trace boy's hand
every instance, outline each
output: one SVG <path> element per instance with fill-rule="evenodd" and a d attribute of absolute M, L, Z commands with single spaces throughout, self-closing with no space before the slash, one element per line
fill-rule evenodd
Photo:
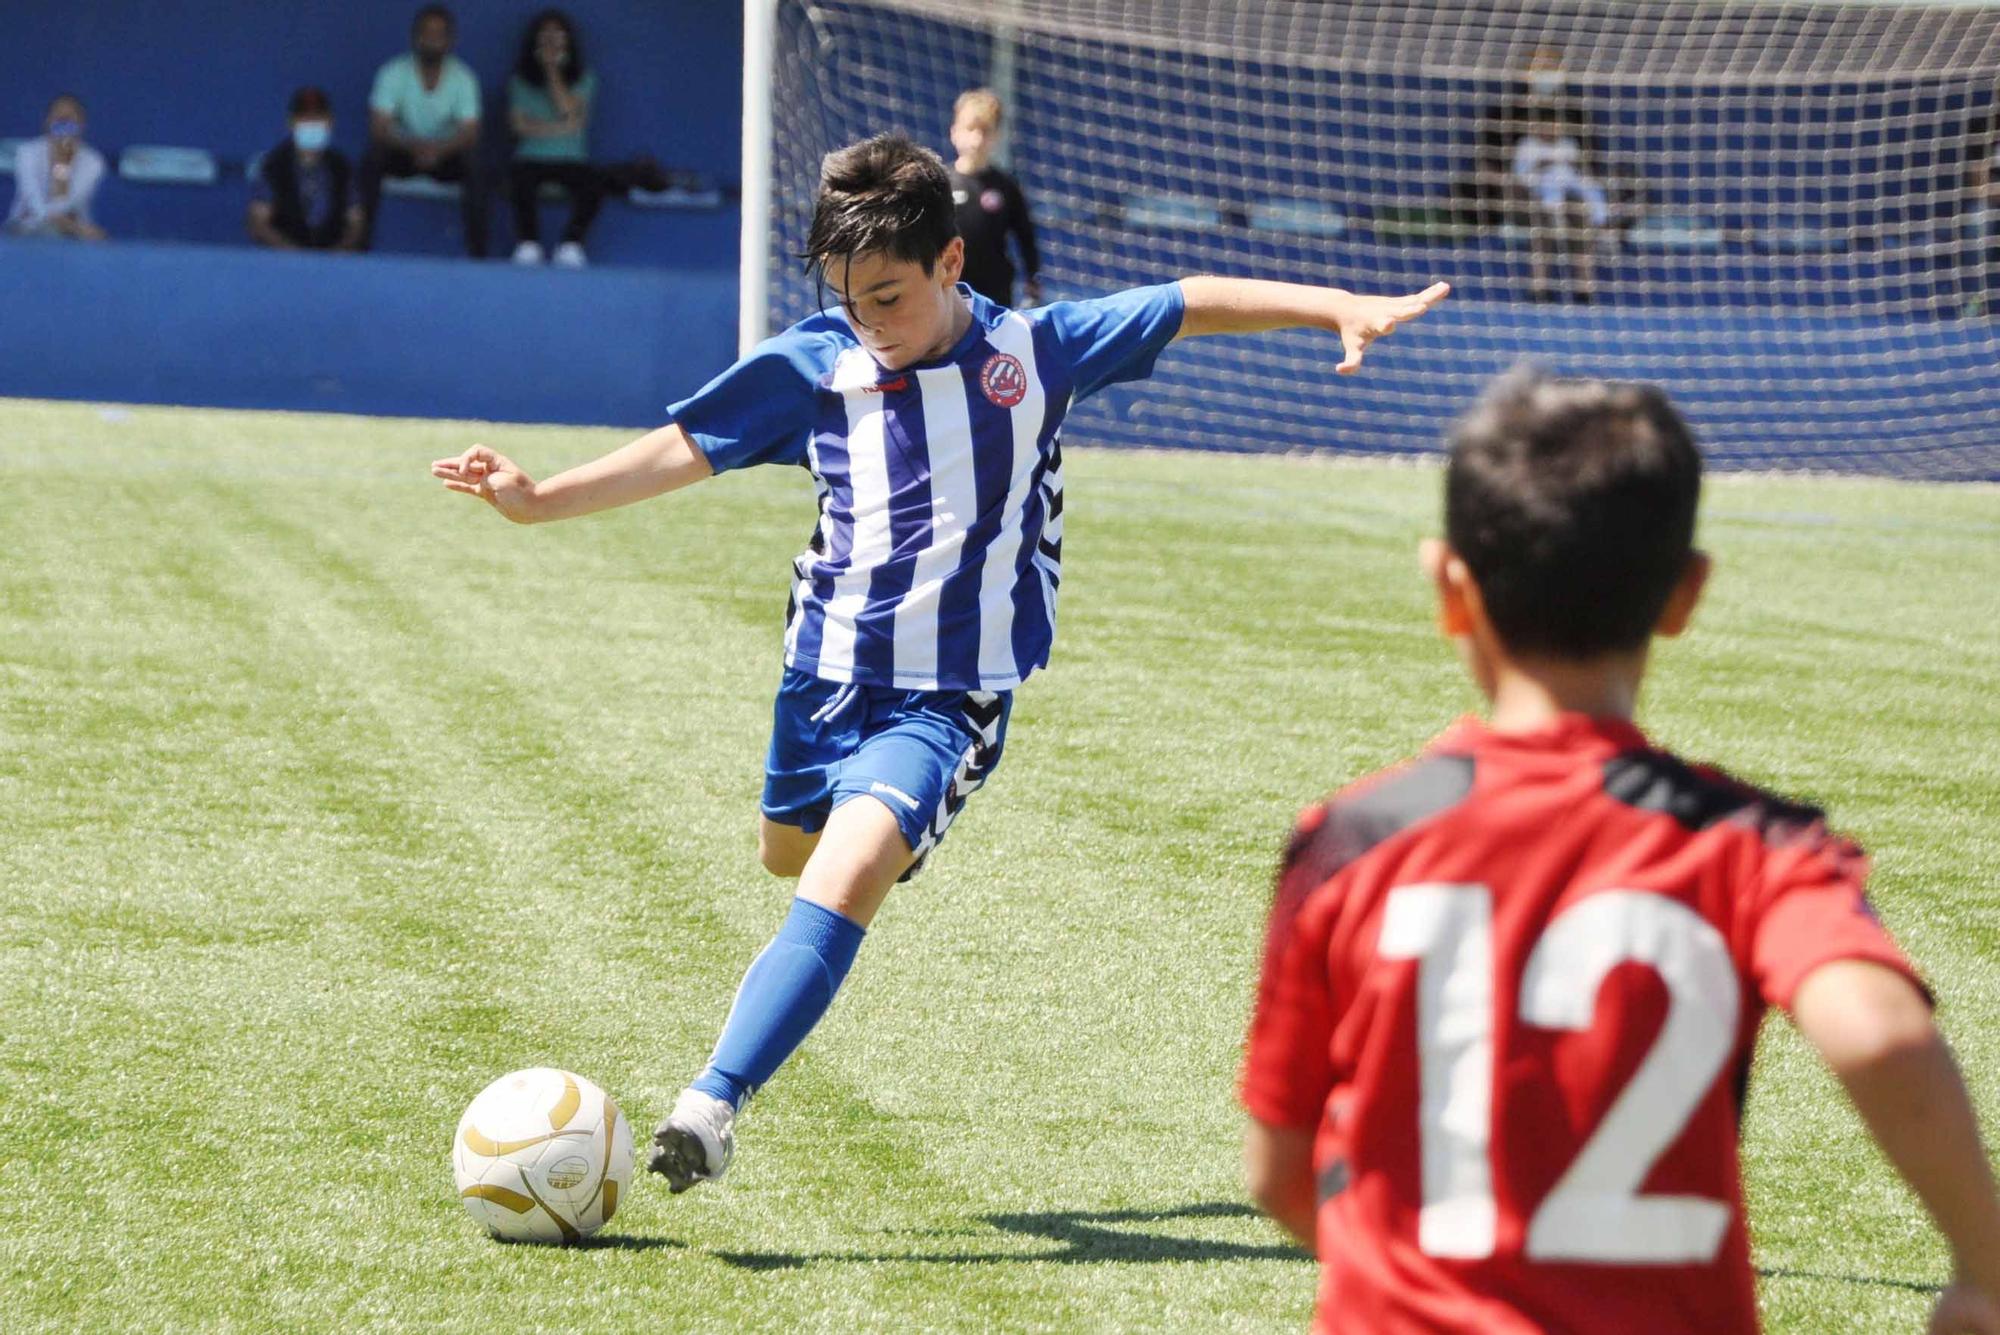
<path fill-rule="evenodd" d="M 1928 1327 L 1928 1335 L 2000 1335 L 2000 1304 L 1982 1290 L 1963 1284 L 1954 1284 L 1941 1294 L 1933 1311 Z"/>
<path fill-rule="evenodd" d="M 486 501 L 507 518 L 518 523 L 532 523 L 536 483 L 510 459 L 483 445 L 475 445 L 459 456 L 434 461 L 430 471 L 447 489 L 478 497 Z"/>
<path fill-rule="evenodd" d="M 1400 324 L 1419 317 L 1444 300 L 1451 290 L 1447 282 L 1438 282 L 1419 293 L 1400 297 L 1373 296 L 1344 292 L 1337 293 L 1333 317 L 1343 345 L 1344 359 L 1335 369 L 1339 374 L 1351 374 L 1359 369 L 1366 348 L 1372 341 L 1394 331 Z"/>

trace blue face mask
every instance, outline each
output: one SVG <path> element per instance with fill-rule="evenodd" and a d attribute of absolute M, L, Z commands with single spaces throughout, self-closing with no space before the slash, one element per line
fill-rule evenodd
<path fill-rule="evenodd" d="M 81 136 L 83 126 L 77 120 L 66 118 L 51 121 L 48 132 L 51 136 L 62 138 L 77 138 Z"/>
<path fill-rule="evenodd" d="M 331 142 L 331 124 L 324 121 L 302 121 L 294 124 L 292 132 L 294 142 L 298 149 L 308 152 L 316 152 L 325 150 Z"/>

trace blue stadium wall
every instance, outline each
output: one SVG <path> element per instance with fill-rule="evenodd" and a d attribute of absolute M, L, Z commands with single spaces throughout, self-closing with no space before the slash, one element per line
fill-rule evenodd
<path fill-rule="evenodd" d="M 110 180 L 100 196 L 100 219 L 120 238 L 232 244 L 242 242 L 246 160 L 282 140 L 291 91 L 312 83 L 327 89 L 335 105 L 335 145 L 357 159 L 366 139 L 366 98 L 381 61 L 406 51 L 414 0 L 206 0 L 200 5 L 148 5 L 132 0 L 7 0 L 0 52 L 0 137 L 33 136 L 54 93 L 70 90 L 86 100 L 90 140 L 109 154 L 135 144 L 190 146 L 214 152 L 225 170 L 218 187 L 149 186 Z M 741 29 L 737 0 L 575 0 L 562 6 L 575 17 L 601 86 L 589 134 L 593 159 L 618 161 L 643 152 L 732 188 L 736 182 L 740 135 Z M 691 256 L 705 263 L 733 265 L 734 222 L 720 211 L 667 213 L 612 207 L 603 216 L 592 238 L 610 262 L 665 262 Z M 504 125 L 506 84 L 522 29 L 541 4 L 480 2 L 459 4 L 459 53 L 481 79 L 492 150 Z M 383 250 L 453 255 L 460 251 L 455 209 L 428 201 L 392 201 L 385 206 Z M 495 238 L 512 246 L 506 208 L 494 208 Z"/>
<path fill-rule="evenodd" d="M 357 157 L 365 139 L 367 94 L 376 67 L 406 47 L 414 4 L 403 0 L 217 0 L 197 6 L 154 6 L 127 0 L 9 0 L 0 58 L 0 138 L 33 136 L 54 93 L 76 92 L 89 106 L 89 139 L 112 159 L 136 143 L 204 148 L 219 159 L 223 176 L 213 187 L 105 182 L 95 213 L 116 239 L 104 248 L 0 239 L 0 395 L 635 425 L 657 421 L 665 403 L 727 364 L 735 348 L 736 185 L 740 133 L 741 7 L 730 0 L 575 0 L 568 4 L 602 85 L 590 135 L 593 159 L 615 162 L 644 152 L 715 184 L 724 200 L 709 207 L 653 210 L 609 203 L 590 236 L 595 268 L 579 274 L 464 261 L 456 204 L 423 199 L 385 199 L 375 255 L 364 258 L 258 252 L 245 240 L 246 160 L 282 139 L 289 93 L 306 83 L 324 86 L 335 101 L 337 146 Z M 489 127 L 503 123 L 506 78 L 522 28 L 539 4 L 459 3 L 460 52 L 481 78 Z M 494 254 L 512 250 L 510 211 L 497 195 L 492 212 Z M 561 205 L 543 205 L 544 235 L 560 228 Z"/>

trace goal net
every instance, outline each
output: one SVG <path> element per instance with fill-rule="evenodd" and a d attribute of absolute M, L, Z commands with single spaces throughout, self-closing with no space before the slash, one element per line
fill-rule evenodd
<path fill-rule="evenodd" d="M 1936 479 L 2000 478 L 2000 171 L 1992 110 L 2000 65 L 2000 7 L 1711 0 L 1545 0 L 1475 6 L 1440 0 L 760 0 L 775 7 L 768 99 L 746 109 L 746 212 L 764 239 L 744 332 L 776 330 L 817 308 L 819 294 L 798 263 L 822 154 L 854 139 L 898 129 L 944 152 L 953 98 L 971 86 L 992 86 L 1006 103 L 1004 165 L 1020 179 L 1038 224 L 1047 300 L 1076 298 L 1207 271 L 1396 292 L 1450 279 L 1454 300 L 1375 350 L 1361 377 L 1334 377 L 1335 341 L 1299 332 L 1180 345 L 1146 386 L 1109 389 L 1071 415 L 1070 438 L 1096 444 L 1412 454 L 1439 450 L 1444 427 L 1489 375 L 1525 357 L 1558 371 L 1660 382 L 1691 416 L 1714 466 L 1857 471 Z"/>

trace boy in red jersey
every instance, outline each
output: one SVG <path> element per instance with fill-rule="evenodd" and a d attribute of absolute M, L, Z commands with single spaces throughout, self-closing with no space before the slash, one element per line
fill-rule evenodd
<path fill-rule="evenodd" d="M 1352 786 L 1302 817 L 1281 871 L 1240 1092 L 1252 1119 L 1245 1153 L 1252 1194 L 1323 1261 L 1316 1330 L 1329 1333 L 1755 1332 L 1757 1312 L 1739 1179 L 1738 1128 L 1753 1042 L 1765 1007 L 1782 1007 L 1838 1075 L 1885 1154 L 1916 1191 L 1953 1247 L 1958 1274 L 1936 1305 L 1932 1332 L 2000 1333 L 2000 1202 L 1967 1095 L 1919 980 L 1866 904 L 1861 851 L 1827 830 L 1820 814 L 1653 749 L 1631 721 L 1651 636 L 1683 630 L 1710 568 L 1692 543 L 1701 461 L 1686 427 L 1658 389 L 1515 373 L 1497 384 L 1456 428 L 1445 490 L 1446 541 L 1425 543 L 1422 563 L 1439 590 L 1441 629 L 1458 643 L 1493 717 L 1460 722 L 1411 763 Z"/>

